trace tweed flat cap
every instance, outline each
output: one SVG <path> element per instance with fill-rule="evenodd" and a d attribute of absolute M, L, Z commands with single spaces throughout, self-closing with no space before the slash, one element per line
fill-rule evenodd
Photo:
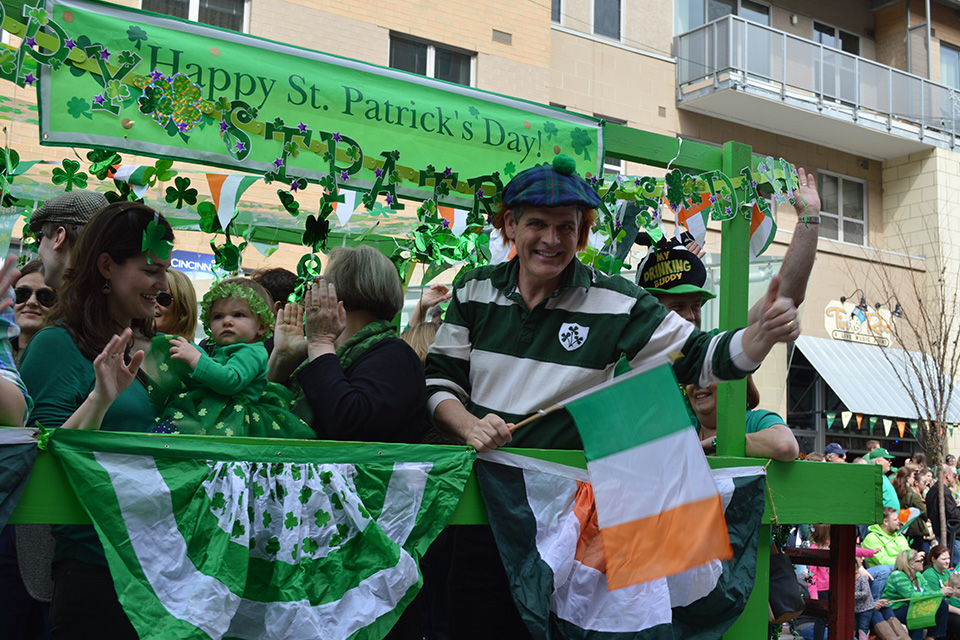
<path fill-rule="evenodd" d="M 529 168 L 517 174 L 504 188 L 502 201 L 505 206 L 512 207 L 522 204 L 537 207 L 553 207 L 573 205 L 582 205 L 592 209 L 600 206 L 601 200 L 592 187 L 575 172 L 575 161 L 567 154 L 557 154 L 552 164 L 544 164 Z"/>
<path fill-rule="evenodd" d="M 95 212 L 109 204 L 105 197 L 100 193 L 80 190 L 63 193 L 48 200 L 31 215 L 28 227 L 31 232 L 36 233 L 44 224 L 49 223 L 83 225 L 87 223 Z"/>

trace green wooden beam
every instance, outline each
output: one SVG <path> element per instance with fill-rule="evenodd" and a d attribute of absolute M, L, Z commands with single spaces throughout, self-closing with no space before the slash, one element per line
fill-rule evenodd
<path fill-rule="evenodd" d="M 881 489 L 879 466 L 872 465 L 833 464 L 801 461 L 789 463 L 773 462 L 767 467 L 769 485 L 764 516 L 764 523 L 770 523 L 774 518 L 781 523 L 813 523 L 850 524 L 873 523 L 879 521 L 881 506 Z M 50 452 L 41 450 L 11 523 L 88 524 L 90 520 L 73 493 L 57 458 Z M 460 502 L 449 524 L 483 524 L 487 522 L 486 513 L 475 477 L 472 473 Z M 525 449 L 509 449 L 513 452 L 572 466 L 586 468 L 585 459 L 581 451 L 556 451 Z M 765 460 L 740 458 L 708 458 L 712 468 L 763 465 Z M 342 442 L 316 441 L 308 444 L 316 447 L 343 446 Z M 837 487 L 843 487 L 843 500 L 837 500 Z M 249 443 L 251 439 L 240 438 L 231 440 Z"/>
<path fill-rule="evenodd" d="M 719 169 L 722 165 L 723 149 L 714 146 L 687 140 L 680 143 L 680 138 L 630 128 L 626 126 L 607 122 L 604 126 L 605 155 L 633 162 L 664 168 L 670 164 L 690 172 L 701 172 Z"/>

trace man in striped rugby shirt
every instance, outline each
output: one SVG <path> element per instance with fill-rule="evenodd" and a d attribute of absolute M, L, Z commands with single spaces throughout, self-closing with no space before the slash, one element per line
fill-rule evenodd
<path fill-rule="evenodd" d="M 648 293 L 623 278 L 601 275 L 575 258 L 584 246 L 600 200 L 590 186 L 574 172 L 574 160 L 560 155 L 550 164 L 521 171 L 506 187 L 494 224 L 516 248 L 516 257 L 508 263 L 483 267 L 466 274 L 456 283 L 452 300 L 426 363 L 428 407 L 435 424 L 482 452 L 506 445 L 566 449 L 583 448 L 576 429 L 566 411 L 555 412 L 512 434 L 508 427 L 528 415 L 611 378 L 622 354 L 633 368 L 655 359 L 670 356 L 679 381 L 706 385 L 714 381 L 741 378 L 756 369 L 775 342 L 794 340 L 799 333 L 793 302 L 777 296 L 778 278 L 770 285 L 761 320 L 742 330 L 711 335 L 700 331 L 677 314 L 668 312 Z M 450 609 L 453 638 L 530 638 L 511 596 L 508 581 L 489 527 L 464 526 L 455 528 L 449 586 Z"/>

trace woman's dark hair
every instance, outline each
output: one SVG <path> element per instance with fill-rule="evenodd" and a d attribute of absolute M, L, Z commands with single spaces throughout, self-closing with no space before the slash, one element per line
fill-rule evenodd
<path fill-rule="evenodd" d="M 173 232 L 168 222 L 150 207 L 138 202 L 123 201 L 108 205 L 96 213 L 84 227 L 72 251 L 70 264 L 64 275 L 64 283 L 58 294 L 58 302 L 52 313 L 51 321 L 63 324 L 85 357 L 92 360 L 100 353 L 108 341 L 123 329 L 116 325 L 104 300 L 103 286 L 106 282 L 98 267 L 99 257 L 106 252 L 115 264 L 124 264 L 127 260 L 143 255 L 143 234 L 149 222 L 156 220 L 164 229 L 163 239 L 173 242 Z M 147 337 L 154 336 L 153 319 L 134 319 L 131 326 L 134 330 Z"/>
<path fill-rule="evenodd" d="M 909 478 L 913 475 L 914 471 L 902 466 L 898 471 L 892 483 L 902 507 L 904 505 L 904 501 L 906 498 L 910 489 L 907 483 Z"/>
<path fill-rule="evenodd" d="M 945 545 L 939 544 L 931 547 L 925 558 L 925 566 L 932 566 L 933 560 L 937 558 L 943 554 L 943 553 L 948 552 L 948 548 Z"/>

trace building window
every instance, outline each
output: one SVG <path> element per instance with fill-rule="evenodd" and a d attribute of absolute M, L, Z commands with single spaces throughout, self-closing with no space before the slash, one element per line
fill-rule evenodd
<path fill-rule="evenodd" d="M 621 0 L 594 0 L 594 33 L 600 35 L 619 40 L 621 32 Z"/>
<path fill-rule="evenodd" d="M 553 22 L 558 23 L 562 23 L 562 0 L 552 0 L 551 5 L 551 18 Z"/>
<path fill-rule="evenodd" d="M 814 32 L 814 41 L 822 45 L 844 51 L 853 55 L 860 55 L 860 44 L 859 37 L 853 34 L 819 22 L 814 22 L 813 28 Z"/>
<path fill-rule="evenodd" d="M 190 20 L 214 26 L 239 32 L 246 32 L 248 5 L 247 0 L 142 0 L 141 9 L 153 12 Z"/>
<path fill-rule="evenodd" d="M 466 86 L 474 86 L 474 67 L 475 55 L 438 44 L 391 35 L 389 67 Z"/>
<path fill-rule="evenodd" d="M 865 207 L 866 186 L 865 182 L 852 178 L 818 171 L 818 183 L 821 200 L 821 215 L 820 236 L 822 237 L 860 245 L 866 245 L 866 226 Z"/>
<path fill-rule="evenodd" d="M 762 25 L 770 26 L 770 7 L 750 0 L 675 0 L 675 29 L 677 34 L 689 31 L 705 24 L 732 14 Z"/>
<path fill-rule="evenodd" d="M 960 89 L 960 49 L 945 44 L 941 42 L 940 47 L 940 59 L 941 63 L 940 78 L 940 83 L 955 89 Z"/>

